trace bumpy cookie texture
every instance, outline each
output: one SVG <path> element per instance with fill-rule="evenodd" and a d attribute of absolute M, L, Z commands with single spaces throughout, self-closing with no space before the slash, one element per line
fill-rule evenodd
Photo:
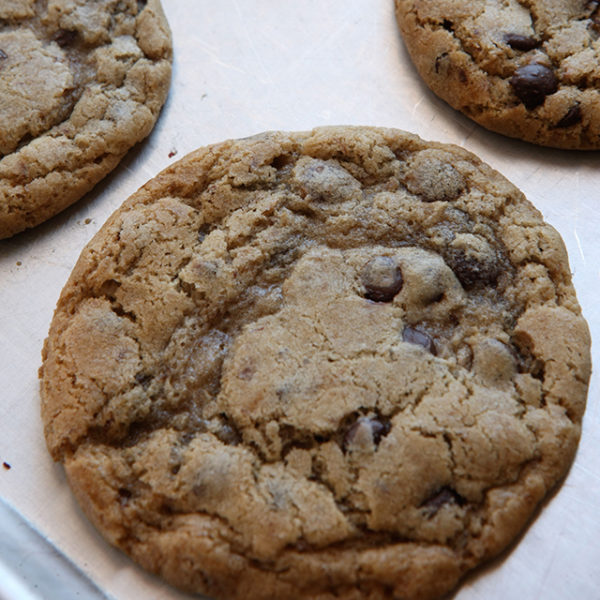
<path fill-rule="evenodd" d="M 102 0 L 91 2 L 84 0 L 12 0 L 0 2 L 0 239 L 42 222 L 76 201 L 117 165 L 127 150 L 149 134 L 165 101 L 170 79 L 172 49 L 169 29 L 158 0 Z"/>
<path fill-rule="evenodd" d="M 600 3 L 596 0 L 531 1 L 511 0 L 442 2 L 430 0 L 395 0 L 397 18 L 407 49 L 420 74 L 431 89 L 453 107 L 488 129 L 537 144 L 568 149 L 600 149 Z"/>
<path fill-rule="evenodd" d="M 502 550 L 521 530 L 538 504 L 565 473 L 576 451 L 590 370 L 588 330 L 577 303 L 561 238 L 513 185 L 469 153 L 395 130 L 339 127 L 294 134 L 270 133 L 197 150 L 159 175 L 123 204 L 85 249 L 61 295 L 45 347 L 41 377 L 45 434 L 52 457 L 63 463 L 80 505 L 109 541 L 176 585 L 221 599 L 376 598 L 421 599 L 438 597 L 454 587 L 464 573 Z"/>

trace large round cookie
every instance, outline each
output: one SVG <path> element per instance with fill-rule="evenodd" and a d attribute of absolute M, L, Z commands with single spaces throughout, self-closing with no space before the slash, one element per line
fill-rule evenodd
<path fill-rule="evenodd" d="M 453 588 L 465 572 L 501 551 L 521 530 L 540 501 L 564 475 L 576 451 L 590 368 L 588 331 L 572 288 L 566 253 L 560 237 L 513 185 L 470 153 L 395 130 L 341 127 L 302 133 L 270 133 L 199 149 L 164 171 L 124 203 L 86 247 L 60 297 L 43 354 L 42 409 L 47 445 L 55 460 L 63 462 L 74 493 L 88 516 L 109 540 L 147 568 L 180 587 L 223 599 L 434 598 Z"/>
<path fill-rule="evenodd" d="M 135 0 L 50 0 L 46 2 L 31 0 L 0 1 L 0 238 L 4 238 L 44 221 L 79 199 L 116 166 L 128 149 L 148 135 L 166 98 L 170 79 L 172 50 L 169 28 L 158 0 L 139 1 Z"/>
<path fill-rule="evenodd" d="M 407 48 L 421 76 L 431 89 L 453 107 L 490 130 L 538 144 L 569 149 L 600 149 L 600 13 L 598 0 L 535 0 L 528 2 L 513 0 L 466 0 L 447 2 L 428 0 L 395 0 L 397 19 Z"/>

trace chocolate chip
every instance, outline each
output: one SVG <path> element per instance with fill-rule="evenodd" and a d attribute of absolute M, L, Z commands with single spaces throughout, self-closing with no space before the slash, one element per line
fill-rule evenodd
<path fill-rule="evenodd" d="M 408 325 L 404 327 L 402 335 L 403 341 L 412 344 L 421 346 L 435 356 L 437 352 L 434 341 L 428 334 Z"/>
<path fill-rule="evenodd" d="M 376 256 L 365 264 L 361 275 L 363 285 L 365 289 L 365 297 L 370 300 L 377 302 L 390 302 L 403 286 L 403 279 L 401 271 L 395 260 L 387 256 Z"/>
<path fill-rule="evenodd" d="M 504 36 L 504 41 L 512 48 L 516 50 L 527 51 L 531 50 L 541 45 L 540 41 L 533 37 L 519 34 L 515 33 L 506 33 Z"/>
<path fill-rule="evenodd" d="M 538 63 L 531 63 L 518 68 L 510 79 L 510 83 L 516 95 L 523 103 L 528 110 L 530 110 L 542 104 L 547 96 L 556 92 L 558 88 L 558 81 L 552 69 Z"/>
<path fill-rule="evenodd" d="M 449 248 L 446 253 L 445 259 L 463 286 L 467 288 L 479 283 L 487 285 L 494 285 L 501 271 L 497 260 L 478 260 L 475 256 L 466 254 L 464 250 L 460 248 Z"/>
<path fill-rule="evenodd" d="M 577 102 L 567 112 L 558 122 L 555 127 L 558 128 L 567 128 L 577 124 L 582 120 L 582 114 L 580 106 Z"/>
<path fill-rule="evenodd" d="M 9 470 L 11 469 L 11 465 L 9 463 L 5 462 L 3 462 L 3 465 L 4 469 Z"/>
<path fill-rule="evenodd" d="M 382 437 L 388 434 L 390 430 L 390 425 L 388 421 L 384 423 L 377 419 L 372 417 L 361 417 L 350 427 L 345 436 L 344 441 L 344 448 L 356 442 L 360 432 L 368 432 L 372 440 L 374 445 L 378 445 Z"/>
<path fill-rule="evenodd" d="M 72 45 L 78 37 L 77 31 L 67 30 L 63 30 L 61 29 L 54 35 L 53 40 L 62 48 Z"/>
<path fill-rule="evenodd" d="M 446 19 L 444 19 L 442 23 L 443 28 L 448 31 L 453 31 L 453 24 L 450 20 Z"/>
<path fill-rule="evenodd" d="M 0 60 L 3 60 L 8 58 L 8 56 L 4 50 L 0 49 Z"/>
<path fill-rule="evenodd" d="M 420 508 L 423 508 L 426 514 L 429 518 L 434 516 L 443 506 L 450 504 L 455 504 L 462 507 L 466 502 L 464 498 L 451 488 L 447 486 L 444 486 L 428 499 L 421 504 Z"/>

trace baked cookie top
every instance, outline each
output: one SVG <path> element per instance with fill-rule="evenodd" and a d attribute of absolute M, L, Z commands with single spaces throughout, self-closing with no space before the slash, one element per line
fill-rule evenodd
<path fill-rule="evenodd" d="M 516 0 L 470 1 L 395 0 L 397 19 L 408 51 L 422 78 L 433 91 L 453 107 L 490 130 L 541 145 L 570 149 L 600 149 L 600 9 L 598 0 L 536 0 L 525 2 Z"/>
<path fill-rule="evenodd" d="M 148 135 L 166 98 L 170 79 L 172 50 L 170 32 L 159 1 L 115 0 L 49 0 L 43 3 L 32 0 L 11 0 L 0 3 L 0 237 L 8 237 L 24 229 L 41 223 L 79 199 L 116 166 L 128 149 Z"/>
<path fill-rule="evenodd" d="M 435 598 L 453 588 L 464 573 L 503 549 L 521 530 L 540 501 L 564 475 L 576 450 L 590 369 L 588 329 L 576 300 L 562 239 L 513 185 L 469 152 L 390 129 L 339 127 L 300 133 L 269 133 L 199 149 L 161 173 L 126 201 L 85 248 L 60 298 L 44 350 L 41 372 L 42 412 L 48 449 L 65 467 L 71 486 L 83 509 L 108 540 L 177 586 L 219 598 Z"/>

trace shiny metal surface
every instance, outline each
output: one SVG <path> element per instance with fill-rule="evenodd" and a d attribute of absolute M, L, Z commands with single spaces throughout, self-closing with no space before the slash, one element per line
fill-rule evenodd
<path fill-rule="evenodd" d="M 64 555 L 51 544 L 17 512 L 0 499 L 0 521 L 2 525 L 2 534 L 0 538 L 0 600 L 43 600 L 50 597 L 60 598 L 60 600 L 104 600 L 108 597 Z M 57 590 L 54 594 L 48 593 Z"/>
<path fill-rule="evenodd" d="M 516 184 L 560 232 L 568 247 L 575 285 L 594 340 L 600 339 L 600 245 L 597 232 L 600 224 L 600 153 L 579 153 L 540 148 L 485 131 L 445 105 L 420 82 L 401 43 L 394 20 L 392 0 L 162 0 L 174 35 L 175 63 L 170 96 L 152 135 L 129 154 L 117 170 L 81 202 L 42 226 L 0 244 L 0 495 L 16 508 L 110 596 L 118 600 L 136 597 L 171 600 L 185 597 L 143 571 L 103 541 L 76 506 L 61 469 L 53 464 L 45 448 L 39 414 L 38 370 L 41 350 L 58 296 L 82 248 L 119 204 L 154 174 L 196 147 L 230 138 L 247 136 L 265 130 L 302 130 L 325 124 L 364 124 L 400 127 L 428 139 L 456 143 L 474 152 Z M 566 481 L 546 505 L 511 552 L 465 581 L 455 597 L 459 600 L 561 600 L 600 599 L 600 413 L 598 373 L 593 375 L 579 453 Z M 57 591 L 48 589 L 46 597 L 61 597 Z M 593 348 L 594 363 L 598 363 L 598 348 Z"/>

